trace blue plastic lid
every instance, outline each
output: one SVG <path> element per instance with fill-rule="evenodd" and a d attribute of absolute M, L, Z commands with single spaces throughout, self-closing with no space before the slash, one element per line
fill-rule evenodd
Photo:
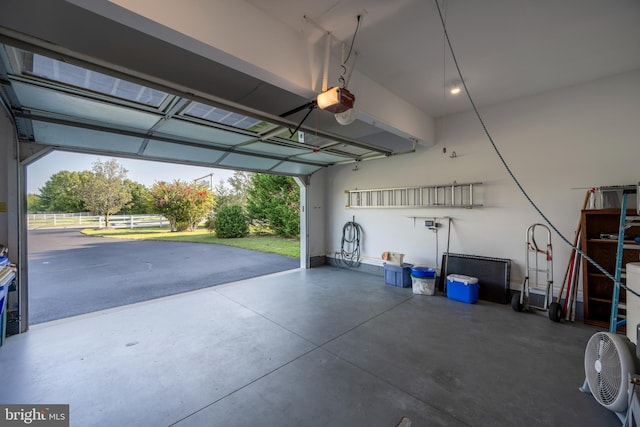
<path fill-rule="evenodd" d="M 427 267 L 423 267 L 419 266 L 418 267 L 414 267 L 411 269 L 412 275 L 413 276 L 417 278 L 426 278 L 435 277 L 436 273 L 435 269 Z"/>

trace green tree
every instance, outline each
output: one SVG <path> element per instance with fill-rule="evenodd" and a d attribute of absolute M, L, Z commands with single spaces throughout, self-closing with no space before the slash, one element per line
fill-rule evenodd
<path fill-rule="evenodd" d="M 247 191 L 251 183 L 251 173 L 240 171 L 235 171 L 233 176 L 227 179 L 227 181 L 221 180 L 219 182 L 214 188 L 214 192 L 216 196 L 214 211 L 218 212 L 221 207 L 230 204 L 242 206 L 246 206 L 247 200 Z"/>
<path fill-rule="evenodd" d="M 32 213 L 42 212 L 45 210 L 40 206 L 42 206 L 42 202 L 41 197 L 42 196 L 30 193 L 28 194 L 27 195 L 27 212 Z"/>
<path fill-rule="evenodd" d="M 246 237 L 249 231 L 247 219 L 241 206 L 237 205 L 223 205 L 218 211 L 215 218 L 215 223 L 214 227 L 217 237 L 222 238 L 237 238 Z"/>
<path fill-rule="evenodd" d="M 162 182 L 156 182 L 150 191 L 152 199 L 152 203 L 154 211 L 162 214 L 169 220 L 172 231 L 177 231 L 180 224 L 186 224 L 188 230 L 192 231 L 196 229 L 198 225 L 211 211 L 213 205 L 214 199 L 213 195 L 205 185 L 177 180 L 170 183 Z"/>
<path fill-rule="evenodd" d="M 93 175 L 91 171 L 73 172 L 63 170 L 51 176 L 44 186 L 40 188 L 40 210 L 47 212 L 83 212 L 87 210 L 79 194 L 81 186 L 86 182 L 91 179 Z"/>
<path fill-rule="evenodd" d="M 277 235 L 285 237 L 299 236 L 300 222 L 299 215 L 300 209 L 299 188 L 292 177 L 263 174 L 254 174 L 251 178 L 251 184 L 247 191 L 247 211 L 251 219 L 266 221 Z"/>
<path fill-rule="evenodd" d="M 125 178 L 124 183 L 127 188 L 128 188 L 131 195 L 131 199 L 124 207 L 121 211 L 121 213 L 129 215 L 136 214 L 145 214 L 152 211 L 152 197 L 148 188 L 142 184 Z"/>
<path fill-rule="evenodd" d="M 248 193 L 248 190 L 251 185 L 251 179 L 254 174 L 246 172 L 240 171 L 235 171 L 233 176 L 227 179 L 228 184 L 231 186 L 232 203 L 237 204 L 241 206 L 246 206 Z"/>
<path fill-rule="evenodd" d="M 224 180 L 220 180 L 218 184 L 214 188 L 215 198 L 215 202 L 213 208 L 214 211 L 217 212 L 224 206 L 229 205 L 232 201 L 232 195 L 230 191 L 225 184 Z"/>
<path fill-rule="evenodd" d="M 90 180 L 85 182 L 80 186 L 79 193 L 80 198 L 86 207 L 90 211 L 99 215 L 104 215 L 106 227 L 109 227 L 109 216 L 119 212 L 131 199 L 131 194 L 129 189 L 125 183 L 127 170 L 114 159 L 103 162 L 99 160 L 93 163 L 93 174 Z"/>

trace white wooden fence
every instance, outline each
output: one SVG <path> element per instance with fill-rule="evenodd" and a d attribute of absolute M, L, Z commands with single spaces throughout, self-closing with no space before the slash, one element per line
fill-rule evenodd
<path fill-rule="evenodd" d="M 28 214 L 27 219 L 28 225 L 28 229 L 47 228 L 55 227 L 60 228 L 105 228 L 104 216 L 95 216 L 82 213 L 45 213 L 43 214 Z M 109 228 L 136 228 L 143 227 L 164 226 L 169 224 L 166 218 L 161 215 L 154 215 L 141 214 L 137 215 L 114 215 L 109 217 Z"/>

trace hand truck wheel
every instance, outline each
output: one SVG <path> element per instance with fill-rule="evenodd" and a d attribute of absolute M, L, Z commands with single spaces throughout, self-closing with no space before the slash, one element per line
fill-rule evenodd
<path fill-rule="evenodd" d="M 562 315 L 562 311 L 563 311 L 562 307 L 559 303 L 555 302 L 554 302 L 549 305 L 548 313 L 550 320 L 554 321 L 555 322 L 560 322 Z"/>
<path fill-rule="evenodd" d="M 518 312 L 522 312 L 523 308 L 523 304 L 521 303 L 520 302 L 520 295 L 515 293 L 512 297 L 511 301 L 511 305 L 514 311 Z"/>

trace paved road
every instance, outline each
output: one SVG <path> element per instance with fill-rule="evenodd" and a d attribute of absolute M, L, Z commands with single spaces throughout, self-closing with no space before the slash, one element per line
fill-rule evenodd
<path fill-rule="evenodd" d="M 28 232 L 29 262 L 29 323 L 34 324 L 147 300 L 300 267 L 298 259 L 219 245 L 171 242 L 122 240 L 81 235 L 80 230 L 56 229 L 52 230 L 33 230 Z"/>

